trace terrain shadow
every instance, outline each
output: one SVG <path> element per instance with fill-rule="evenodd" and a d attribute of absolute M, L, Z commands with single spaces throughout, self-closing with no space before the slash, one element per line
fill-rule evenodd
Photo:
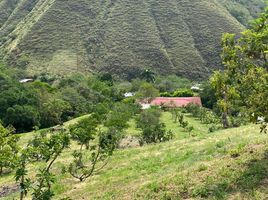
<path fill-rule="evenodd" d="M 215 187 L 214 186 L 212 190 L 210 190 L 209 195 L 210 197 L 214 197 L 217 199 L 226 199 L 230 195 L 238 194 L 239 193 L 243 195 L 244 194 L 245 194 L 245 198 L 250 199 L 249 194 L 253 194 L 256 190 L 260 188 L 260 187 L 268 189 L 268 150 L 267 148 L 260 159 L 256 159 L 254 158 L 250 160 L 246 163 L 241 165 L 246 168 L 233 180 L 231 180 L 231 183 L 229 182 L 222 181 L 217 183 Z"/>

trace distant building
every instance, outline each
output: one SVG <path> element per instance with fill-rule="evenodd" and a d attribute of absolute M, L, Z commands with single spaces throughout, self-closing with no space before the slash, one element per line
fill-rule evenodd
<path fill-rule="evenodd" d="M 128 92 L 124 94 L 124 96 L 125 98 L 132 97 L 136 94 L 134 93 Z"/>
<path fill-rule="evenodd" d="M 18 82 L 23 83 L 33 82 L 35 80 L 33 79 L 23 79 Z"/>
<path fill-rule="evenodd" d="M 198 91 L 196 92 L 201 91 L 202 91 L 201 86 L 201 84 L 197 84 L 191 87 L 192 92 L 193 91 Z"/>
<path fill-rule="evenodd" d="M 149 104 L 141 101 L 140 103 L 142 107 L 142 109 L 147 109 L 151 107 L 149 106 L 159 106 L 172 108 L 177 107 L 184 107 L 188 105 L 189 104 L 194 104 L 200 106 L 202 106 L 201 98 L 199 97 L 155 97 Z"/>
<path fill-rule="evenodd" d="M 149 109 L 151 106 L 151 104 L 149 104 L 141 103 L 140 106 L 141 104 L 141 109 L 144 110 Z"/>

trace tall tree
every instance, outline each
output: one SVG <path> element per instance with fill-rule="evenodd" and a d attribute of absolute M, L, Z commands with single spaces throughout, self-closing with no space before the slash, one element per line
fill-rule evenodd
<path fill-rule="evenodd" d="M 268 118 L 268 106 L 267 102 L 268 92 L 268 58 L 267 54 L 268 46 L 268 7 L 262 15 L 253 22 L 251 28 L 241 33 L 241 37 L 237 39 L 234 34 L 224 34 L 222 42 L 223 48 L 222 59 L 225 69 L 221 72 L 216 72 L 211 79 L 212 86 L 215 88 L 218 100 L 218 104 L 222 109 L 223 116 L 227 115 L 229 109 L 233 107 L 239 107 L 239 112 L 244 112 L 250 117 L 252 121 L 257 122 L 260 118 L 265 127 L 267 126 Z"/>
<path fill-rule="evenodd" d="M 141 78 L 146 80 L 146 81 L 150 83 L 154 83 L 155 81 L 155 73 L 149 69 L 144 69 L 141 74 Z"/>

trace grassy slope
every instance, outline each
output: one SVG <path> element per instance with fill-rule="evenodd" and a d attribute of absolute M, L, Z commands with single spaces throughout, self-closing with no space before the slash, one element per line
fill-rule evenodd
<path fill-rule="evenodd" d="M 82 71 L 89 69 L 96 71 L 109 71 L 115 74 L 125 77 L 133 75 L 140 69 L 146 67 L 151 67 L 161 74 L 174 73 L 194 78 L 207 75 L 211 70 L 219 65 L 219 47 L 222 32 L 239 32 L 244 28 L 222 5 L 215 0 L 206 0 L 200 1 L 194 0 L 149 0 L 143 1 L 119 0 L 115 1 L 107 0 L 103 1 L 83 0 L 13 0 L 8 4 L 9 0 L 3 0 L 0 4 L 0 16 L 4 16 L 0 25 L 0 34 L 3 45 L 1 49 L 16 55 L 23 53 L 30 54 L 32 58 L 28 73 L 39 73 L 47 70 L 53 73 L 64 73 L 77 70 Z M 259 7 L 254 4 L 254 8 Z M 253 5 L 253 2 L 248 4 Z"/>
<path fill-rule="evenodd" d="M 58 175 L 54 188 L 56 195 L 55 199 L 59 199 L 67 196 L 73 199 L 172 199 L 189 198 L 198 199 L 202 198 L 207 199 L 264 199 L 268 196 L 267 185 L 267 178 L 268 162 L 266 158 L 265 160 L 267 147 L 267 136 L 259 133 L 257 126 L 253 125 L 246 126 L 239 128 L 218 131 L 213 133 L 208 133 L 206 125 L 201 124 L 193 118 L 186 117 L 195 128 L 196 137 L 191 137 L 172 122 L 170 113 L 164 113 L 162 120 L 166 123 L 168 128 L 172 129 L 176 134 L 176 138 L 169 142 L 130 149 L 122 150 L 117 150 L 107 166 L 101 173 L 87 180 L 83 183 L 78 182 L 67 175 Z M 53 170 L 58 174 L 62 166 L 70 161 L 70 150 L 68 150 L 59 160 Z M 12 176 L 7 176 L 0 179 L 0 186 L 8 183 L 12 183 Z M 129 132 L 134 129 L 134 122 L 128 131 Z M 2 199 L 13 199 L 11 197 Z"/>
<path fill-rule="evenodd" d="M 261 0 L 242 0 L 238 1 L 234 0 L 227 0 L 229 1 L 223 0 L 218 0 L 221 4 L 225 6 L 230 13 L 240 22 L 246 26 L 247 26 L 249 21 L 254 19 L 258 17 L 260 12 L 262 11 L 265 6 L 265 1 Z"/>

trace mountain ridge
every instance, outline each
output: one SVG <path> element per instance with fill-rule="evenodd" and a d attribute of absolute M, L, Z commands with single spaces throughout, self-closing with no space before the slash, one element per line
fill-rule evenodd
<path fill-rule="evenodd" d="M 35 74 L 47 72 L 63 74 L 77 71 L 88 72 L 109 72 L 124 78 L 133 78 L 143 68 L 151 68 L 159 74 L 175 74 L 195 79 L 207 77 L 212 71 L 220 67 L 220 39 L 223 32 L 233 32 L 237 33 L 243 30 L 244 26 L 228 11 L 229 6 L 220 0 L 205 0 L 201 1 L 179 0 L 158 0 L 136 1 L 106 0 L 98 2 L 90 0 L 79 0 L 75 1 L 65 0 L 3 0 L 0 4 L 0 15 L 5 20 L 0 20 L 0 50 L 9 60 L 14 61 L 27 57 L 27 70 L 29 74 Z M 253 2 L 258 0 L 250 0 Z"/>

